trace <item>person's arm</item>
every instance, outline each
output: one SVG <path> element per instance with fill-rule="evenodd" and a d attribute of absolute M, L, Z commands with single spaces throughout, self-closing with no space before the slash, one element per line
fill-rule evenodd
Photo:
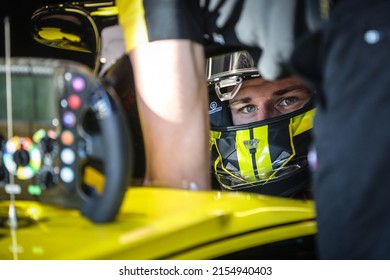
<path fill-rule="evenodd" d="M 135 75 L 135 81 L 137 89 L 137 98 L 144 138 L 146 158 L 146 179 L 152 184 L 170 187 L 206 189 L 210 189 L 209 122 L 207 110 L 208 102 L 207 88 L 205 81 L 205 63 L 203 46 L 189 40 L 163 40 L 148 43 L 136 48 L 129 53 Z"/>
<path fill-rule="evenodd" d="M 208 97 L 206 83 L 204 49 L 202 45 L 203 38 L 201 17 L 202 10 L 197 1 L 167 0 L 156 1 L 142 0 L 118 0 L 119 21 L 123 29 L 126 49 L 129 54 L 133 69 L 136 89 L 138 110 L 140 117 L 146 156 L 146 167 L 145 184 L 149 184 L 170 187 L 210 190 L 211 181 L 210 168 L 209 140 Z"/>

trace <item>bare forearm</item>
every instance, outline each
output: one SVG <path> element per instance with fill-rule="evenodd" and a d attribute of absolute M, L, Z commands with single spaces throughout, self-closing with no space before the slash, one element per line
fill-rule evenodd
<path fill-rule="evenodd" d="M 205 82 L 203 46 L 186 40 L 165 40 L 151 43 L 136 49 L 130 55 L 136 73 L 135 77 L 138 94 L 138 102 L 143 130 L 147 159 L 147 169 L 149 180 L 176 185 L 185 182 L 195 182 L 201 190 L 210 188 L 208 135 L 209 131 L 209 125 L 207 111 L 207 91 Z"/>

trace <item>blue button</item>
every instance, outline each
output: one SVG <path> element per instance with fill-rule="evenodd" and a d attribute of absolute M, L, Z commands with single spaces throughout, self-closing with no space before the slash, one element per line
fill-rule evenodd
<path fill-rule="evenodd" d="M 73 127 L 76 123 L 76 116 L 71 112 L 65 112 L 63 115 L 63 120 L 64 126 L 69 127 Z"/>

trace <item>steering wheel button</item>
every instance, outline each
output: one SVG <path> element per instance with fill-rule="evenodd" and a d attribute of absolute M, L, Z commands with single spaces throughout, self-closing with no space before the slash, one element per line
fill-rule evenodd
<path fill-rule="evenodd" d="M 71 112 L 65 112 L 63 115 L 63 120 L 64 126 L 69 127 L 73 127 L 76 123 L 76 116 Z"/>
<path fill-rule="evenodd" d="M 85 87 L 86 87 L 86 83 L 84 79 L 82 77 L 78 76 L 76 77 L 72 80 L 72 86 L 73 90 L 77 91 L 75 92 L 80 92 L 84 91 Z"/>
<path fill-rule="evenodd" d="M 73 133 L 67 130 L 65 131 L 63 131 L 61 135 L 61 140 L 64 145 L 70 146 L 74 141 L 74 137 Z"/>
<path fill-rule="evenodd" d="M 63 163 L 71 165 L 70 164 L 74 163 L 76 156 L 75 158 L 75 154 L 73 150 L 68 148 L 64 148 L 66 149 L 63 149 L 60 156 Z"/>
<path fill-rule="evenodd" d="M 21 186 L 17 184 L 7 184 L 6 183 L 5 188 L 6 193 L 11 194 L 20 194 L 22 191 Z"/>
<path fill-rule="evenodd" d="M 74 175 L 74 171 L 71 168 L 67 167 L 65 167 L 61 170 L 60 175 L 60 176 L 63 182 L 67 183 L 71 183 L 74 179 L 75 173 Z"/>
<path fill-rule="evenodd" d="M 80 108 L 82 103 L 82 101 L 80 97 L 81 96 L 75 95 L 77 94 L 73 94 L 69 96 L 67 100 L 68 104 L 71 109 L 76 110 Z"/>

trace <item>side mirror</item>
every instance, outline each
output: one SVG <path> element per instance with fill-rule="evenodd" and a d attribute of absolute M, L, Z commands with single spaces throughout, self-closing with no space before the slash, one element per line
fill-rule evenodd
<path fill-rule="evenodd" d="M 94 3 L 81 3 L 74 2 L 63 4 L 44 6 L 34 12 L 31 18 L 32 34 L 33 39 L 42 44 L 52 47 L 69 50 L 94 54 L 94 72 L 96 75 L 101 67 L 100 57 L 101 53 L 101 31 L 108 26 L 117 24 L 117 16 L 118 12 L 114 2 Z"/>

